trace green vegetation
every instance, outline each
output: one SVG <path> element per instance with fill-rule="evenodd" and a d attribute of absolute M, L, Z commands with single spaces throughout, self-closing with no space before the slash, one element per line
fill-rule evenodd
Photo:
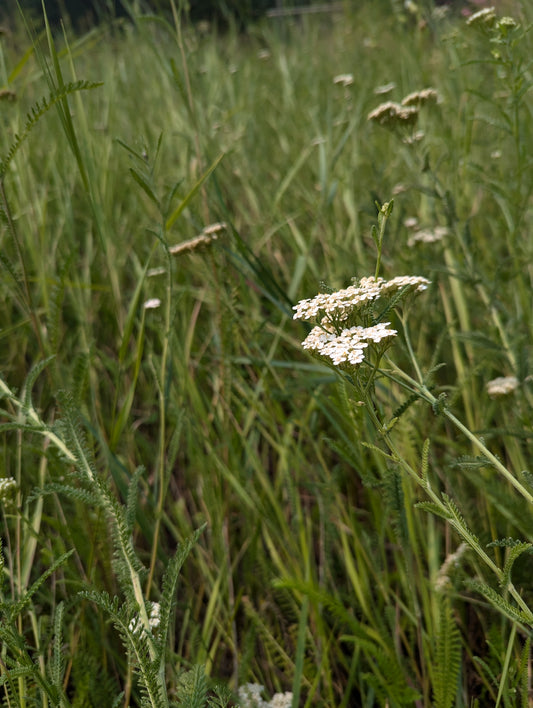
<path fill-rule="evenodd" d="M 23 29 L 0 37 L 0 407 L 2 540 L 0 690 L 5 706 L 254 706 L 237 691 L 250 682 L 265 686 L 263 698 L 290 692 L 296 706 L 529 706 L 531 690 L 533 480 L 531 472 L 532 404 L 533 151 L 531 7 L 525 0 L 467 22 L 423 3 L 411 13 L 400 3 L 366 3 L 357 11 L 267 20 L 242 34 L 186 26 L 176 6 L 172 24 L 151 15 L 76 37 Z M 300 344 L 353 277 L 358 299 L 323 322 L 328 338 L 347 337 L 346 327 L 368 327 L 363 357 L 350 363 L 315 340 L 316 358 Z M 318 311 L 295 321 L 293 305 L 323 292 Z M 379 296 L 362 297 L 370 278 L 381 278 Z M 417 276 L 431 282 L 421 289 L 398 276 Z"/>

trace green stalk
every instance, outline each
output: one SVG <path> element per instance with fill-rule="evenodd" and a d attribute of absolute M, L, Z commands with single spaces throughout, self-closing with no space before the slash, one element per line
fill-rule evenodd
<path fill-rule="evenodd" d="M 172 276 L 170 257 L 167 249 L 167 258 L 168 262 L 165 311 L 165 328 L 158 385 L 159 401 L 159 440 L 158 463 L 158 495 L 155 519 L 155 526 L 152 544 L 152 549 L 148 579 L 146 584 L 145 597 L 149 598 L 155 570 L 159 540 L 160 529 L 163 512 L 165 489 L 165 472 L 166 424 L 166 397 L 167 363 L 169 347 L 171 314 Z"/>
<path fill-rule="evenodd" d="M 487 447 L 476 435 L 445 406 L 441 406 L 440 401 L 429 391 L 425 385 L 417 382 L 400 369 L 394 366 L 395 373 L 401 376 L 409 385 L 407 388 L 412 392 L 416 392 L 419 396 L 433 407 L 440 410 L 445 417 L 470 440 L 477 449 L 490 461 L 492 465 L 529 503 L 533 503 L 533 496 Z M 395 377 L 389 377 L 391 378 L 405 387 L 405 385 Z"/>
<path fill-rule="evenodd" d="M 378 419 L 373 407 L 370 401 L 367 410 L 373 423 L 390 451 L 392 460 L 401 467 L 425 492 L 433 503 L 438 507 L 445 518 L 449 516 L 448 510 L 437 493 L 433 491 L 428 481 L 422 479 L 416 471 L 403 457 L 396 447 L 390 436 Z M 457 520 L 448 518 L 447 521 L 459 534 L 477 554 L 496 576 L 499 582 L 503 581 L 504 573 L 486 553 L 466 526 L 460 524 Z M 505 586 L 517 604 L 527 616 L 532 617 L 531 610 L 511 581 Z M 428 392 L 427 392 L 436 404 L 437 400 Z M 417 383 L 411 380 L 416 387 Z M 426 397 L 421 393 L 421 397 Z"/>

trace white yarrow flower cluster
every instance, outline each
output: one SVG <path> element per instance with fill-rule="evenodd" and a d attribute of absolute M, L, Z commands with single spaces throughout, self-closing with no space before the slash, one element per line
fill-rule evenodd
<path fill-rule="evenodd" d="M 227 229 L 227 226 L 225 222 L 217 222 L 204 227 L 199 235 L 170 247 L 168 252 L 172 255 L 176 255 L 184 253 L 189 253 L 201 247 L 204 247 L 211 244 L 218 239 L 219 233 Z"/>
<path fill-rule="evenodd" d="M 367 120 L 377 122 L 379 125 L 390 128 L 402 126 L 410 126 L 416 123 L 418 116 L 418 108 L 414 106 L 404 106 L 396 102 L 388 101 L 378 106 L 367 115 Z"/>
<path fill-rule="evenodd" d="M 417 243 L 434 243 L 442 240 L 449 232 L 447 227 L 438 226 L 433 229 L 421 229 L 414 232 L 408 239 L 407 244 L 410 248 Z"/>
<path fill-rule="evenodd" d="M 143 307 L 146 310 L 159 308 L 161 304 L 161 300 L 158 298 L 151 298 L 144 302 Z"/>
<path fill-rule="evenodd" d="M 160 604 L 156 602 L 152 602 L 150 611 L 149 620 L 150 629 L 154 630 L 158 628 L 160 623 Z"/>
<path fill-rule="evenodd" d="M 368 311 L 374 301 L 384 296 L 389 296 L 402 289 L 404 293 L 424 291 L 429 283 L 426 278 L 415 276 L 399 276 L 388 281 L 381 278 L 369 277 L 363 278 L 348 287 L 332 293 L 321 293 L 310 299 L 303 300 L 293 307 L 295 311 L 294 319 L 313 320 L 318 322 L 302 343 L 303 348 L 328 359 L 336 366 L 344 365 L 357 366 L 362 363 L 365 357 L 365 349 L 397 335 L 397 330 L 389 328 L 391 322 L 380 322 L 372 326 L 353 325 L 346 321 L 359 313 L 365 321 L 371 319 Z"/>
<path fill-rule="evenodd" d="M 478 11 L 473 14 L 467 19 L 466 24 L 470 26 L 477 26 L 492 25 L 496 18 L 496 12 L 495 7 L 488 7 L 482 9 Z"/>
<path fill-rule="evenodd" d="M 0 478 L 0 501 L 4 501 L 10 498 L 13 492 L 17 487 L 17 483 L 15 479 L 10 477 Z"/>
<path fill-rule="evenodd" d="M 346 88 L 354 83 L 354 79 L 353 74 L 345 73 L 347 74 L 339 74 L 333 78 L 333 84 L 340 84 Z"/>
<path fill-rule="evenodd" d="M 357 366 L 364 360 L 364 349 L 368 346 L 369 342 L 378 343 L 387 338 L 396 336 L 397 331 L 393 329 L 387 329 L 391 322 L 382 322 L 370 327 L 355 326 L 345 329 L 339 334 L 326 331 L 319 326 L 314 327 L 302 344 L 303 348 L 317 353 L 330 359 L 334 365 L 347 363 Z"/>
<path fill-rule="evenodd" d="M 156 602 L 149 602 L 149 614 L 148 618 L 150 630 L 153 631 L 159 627 L 160 621 L 160 605 Z M 136 615 L 129 623 L 128 628 L 133 634 L 140 634 L 143 628 L 143 625 L 140 616 Z"/>
<path fill-rule="evenodd" d="M 420 292 L 426 289 L 429 282 L 426 278 L 415 276 L 399 276 L 387 282 L 382 278 L 366 277 L 359 280 L 356 284 L 332 293 L 321 293 L 311 299 L 302 300 L 292 308 L 296 311 L 292 319 L 313 320 L 319 315 L 324 315 L 332 322 L 345 320 L 353 310 L 365 304 L 373 301 L 385 294 L 408 287 L 414 291 Z"/>
<path fill-rule="evenodd" d="M 404 97 L 400 103 L 404 106 L 421 106 L 430 103 L 437 103 L 439 99 L 439 96 L 436 90 L 432 88 L 428 88 L 413 92 Z"/>
<path fill-rule="evenodd" d="M 293 696 L 292 692 L 277 693 L 273 696 L 270 702 L 266 701 L 262 698 L 263 686 L 256 683 L 249 683 L 244 686 L 239 687 L 238 692 L 239 702 L 242 708 L 291 708 Z"/>
<path fill-rule="evenodd" d="M 517 378 L 513 376 L 509 376 L 505 377 L 498 377 L 486 383 L 486 388 L 489 396 L 495 398 L 508 395 L 518 388 L 519 382 Z"/>

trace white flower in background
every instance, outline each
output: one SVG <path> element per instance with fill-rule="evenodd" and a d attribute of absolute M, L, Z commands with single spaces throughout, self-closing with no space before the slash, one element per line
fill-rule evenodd
<path fill-rule="evenodd" d="M 293 696 L 292 692 L 287 692 L 283 693 L 277 693 L 272 697 L 271 701 L 266 705 L 272 708 L 291 708 L 292 704 Z"/>
<path fill-rule="evenodd" d="M 381 104 L 368 114 L 367 120 L 376 122 L 383 127 L 391 128 L 403 126 L 410 126 L 416 123 L 418 116 L 418 107 L 414 106 L 404 106 L 398 103 L 389 101 Z"/>
<path fill-rule="evenodd" d="M 398 183 L 393 187 L 392 192 L 393 195 L 396 196 L 400 194 L 404 193 L 408 191 L 408 187 L 402 183 Z"/>
<path fill-rule="evenodd" d="M 149 612 L 148 620 L 150 629 L 152 632 L 159 627 L 160 621 L 160 605 L 156 602 L 148 602 L 147 604 Z M 140 634 L 143 629 L 143 624 L 139 615 L 132 618 L 128 626 L 129 631 L 135 634 Z"/>
<path fill-rule="evenodd" d="M 224 222 L 216 222 L 205 227 L 202 231 L 202 235 L 210 235 L 214 238 L 216 238 L 215 234 L 216 234 L 227 229 L 227 224 Z"/>
<path fill-rule="evenodd" d="M 291 708 L 292 704 L 293 696 L 292 692 L 278 693 L 274 694 L 271 701 L 266 701 L 262 698 L 263 686 L 255 683 L 249 683 L 244 686 L 239 687 L 238 692 L 239 701 L 241 708 Z"/>
<path fill-rule="evenodd" d="M 17 483 L 15 479 L 10 477 L 0 478 L 0 502 L 8 500 L 12 497 L 13 492 L 17 489 Z"/>
<path fill-rule="evenodd" d="M 403 141 L 405 144 L 410 145 L 417 143 L 424 139 L 425 135 L 424 131 L 420 130 L 413 133 L 413 134 L 409 136 L 404 138 Z"/>
<path fill-rule="evenodd" d="M 383 283 L 382 290 L 388 293 L 388 292 L 398 290 L 405 288 L 417 292 L 422 292 L 427 289 L 427 287 L 430 283 L 429 279 L 419 276 L 397 276 L 391 280 Z"/>
<path fill-rule="evenodd" d="M 498 377 L 486 383 L 487 394 L 491 397 L 495 398 L 508 395 L 516 390 L 519 386 L 519 382 L 517 378 L 513 376 L 509 376 L 505 377 Z"/>
<path fill-rule="evenodd" d="M 261 695 L 263 689 L 262 685 L 254 683 L 249 683 L 244 686 L 239 687 L 238 692 L 239 701 L 242 708 L 264 708 L 266 704 Z"/>
<path fill-rule="evenodd" d="M 376 87 L 373 92 L 376 95 L 383 95 L 389 93 L 395 89 L 396 85 L 394 82 L 391 82 L 386 84 Z"/>
<path fill-rule="evenodd" d="M 501 29 L 512 29 L 517 27 L 518 23 L 512 17 L 508 16 L 503 16 L 498 22 L 498 28 Z"/>
<path fill-rule="evenodd" d="M 412 92 L 402 99 L 401 105 L 406 106 L 421 106 L 430 103 L 437 103 L 439 97 L 437 91 L 432 88 L 427 88 L 419 91 Z"/>
<path fill-rule="evenodd" d="M 172 255 L 176 255 L 187 252 L 191 252 L 203 246 L 207 246 L 217 239 L 220 232 L 226 230 L 227 226 L 224 222 L 218 222 L 206 226 L 198 236 L 192 238 L 170 247 L 168 252 Z"/>
<path fill-rule="evenodd" d="M 410 248 L 417 243 L 434 243 L 442 240 L 449 232 L 446 227 L 437 226 L 433 229 L 422 229 L 414 232 L 408 239 L 407 244 Z"/>
<path fill-rule="evenodd" d="M 160 621 L 160 604 L 156 602 L 152 602 L 150 611 L 149 620 L 149 624 L 151 629 L 153 630 L 159 627 Z"/>
<path fill-rule="evenodd" d="M 159 308 L 161 304 L 161 300 L 158 298 L 152 298 L 144 302 L 143 307 L 146 310 L 151 309 L 155 309 Z"/>
<path fill-rule="evenodd" d="M 490 26 L 495 22 L 496 14 L 495 7 L 487 7 L 489 8 L 484 8 L 478 11 L 473 14 L 467 19 L 466 24 L 470 26 Z"/>
<path fill-rule="evenodd" d="M 340 74 L 334 77 L 333 82 L 335 84 L 340 84 L 345 87 L 351 86 L 354 82 L 354 78 L 352 74 L 347 73 L 345 74 Z"/>
<path fill-rule="evenodd" d="M 131 619 L 129 623 L 128 628 L 131 633 L 136 634 L 140 633 L 142 626 L 142 624 L 139 616 L 136 616 Z"/>

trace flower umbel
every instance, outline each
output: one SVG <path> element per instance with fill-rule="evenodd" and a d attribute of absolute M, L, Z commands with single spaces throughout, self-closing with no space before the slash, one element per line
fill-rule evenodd
<path fill-rule="evenodd" d="M 412 126 L 416 123 L 418 116 L 418 108 L 414 106 L 406 106 L 390 101 L 380 105 L 368 114 L 367 120 L 376 122 L 380 125 L 387 128 L 392 129 L 399 127 Z"/>
<path fill-rule="evenodd" d="M 294 319 L 313 320 L 317 323 L 302 343 L 303 348 L 330 361 L 333 365 L 351 368 L 359 366 L 365 360 L 365 349 L 380 344 L 380 350 L 387 346 L 388 340 L 397 335 L 397 330 L 390 328 L 390 322 L 376 321 L 373 315 L 372 304 L 379 299 L 394 296 L 396 305 L 410 293 L 420 292 L 426 289 L 429 282 L 426 278 L 415 276 L 400 276 L 388 281 L 380 277 L 366 277 L 354 282 L 350 287 L 331 293 L 320 293 L 311 299 L 302 300 L 292 308 L 295 310 Z"/>
<path fill-rule="evenodd" d="M 274 694 L 270 702 L 266 701 L 262 698 L 263 685 L 249 683 L 244 686 L 239 687 L 238 692 L 239 701 L 241 708 L 291 708 L 293 695 L 291 692 L 279 693 Z"/>
<path fill-rule="evenodd" d="M 513 376 L 508 376 L 504 377 L 498 377 L 486 383 L 487 392 L 490 397 L 495 398 L 502 397 L 510 394 L 519 386 L 519 382 L 517 378 Z"/>
<path fill-rule="evenodd" d="M 470 26 L 476 26 L 480 27 L 487 26 L 491 26 L 495 23 L 496 15 L 495 7 L 488 7 L 480 10 L 473 14 L 467 19 L 466 24 Z"/>
<path fill-rule="evenodd" d="M 438 99 L 438 94 L 436 90 L 432 88 L 427 88 L 422 90 L 413 92 L 402 99 L 401 106 L 420 106 L 431 103 L 437 103 Z"/>
<path fill-rule="evenodd" d="M 5 502 L 13 497 L 15 492 L 17 488 L 17 483 L 15 479 L 10 477 L 0 478 L 0 502 Z"/>

